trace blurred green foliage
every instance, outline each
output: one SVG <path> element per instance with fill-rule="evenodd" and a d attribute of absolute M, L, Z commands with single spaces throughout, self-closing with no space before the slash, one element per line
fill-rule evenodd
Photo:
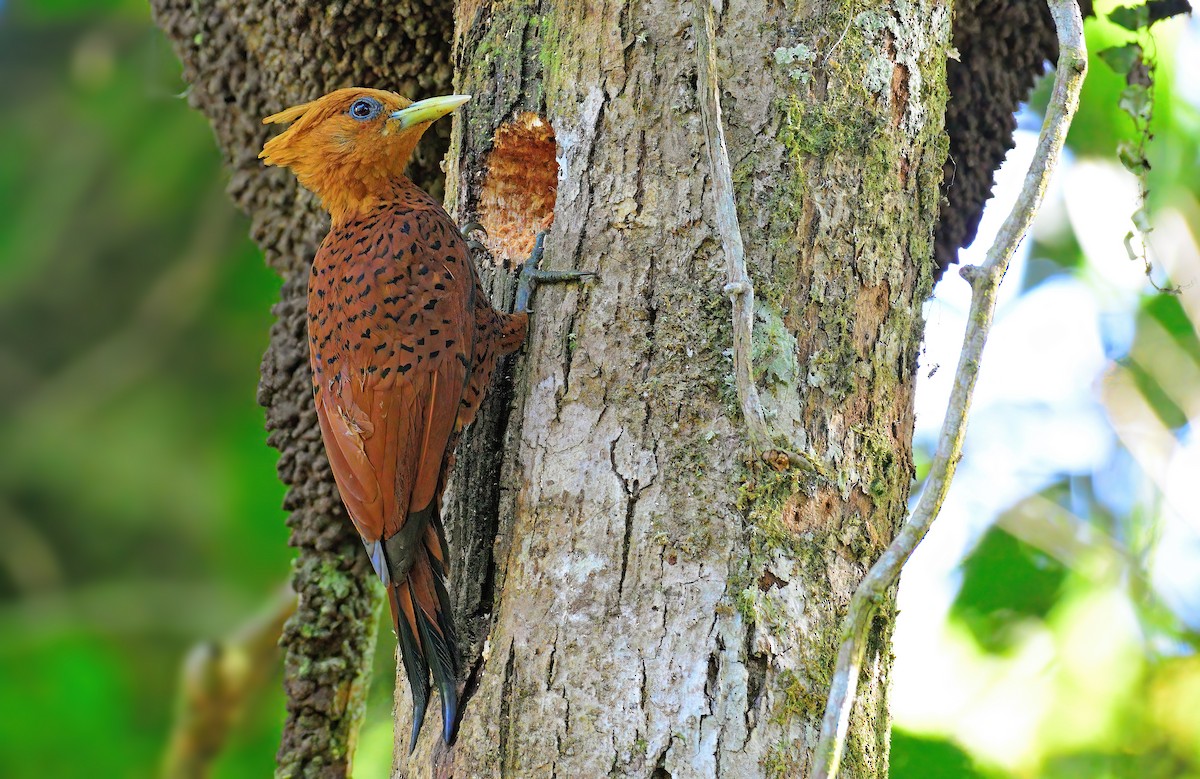
<path fill-rule="evenodd" d="M 1183 297 L 1146 291 L 1123 313 L 1132 324 L 1132 343 L 1105 347 L 1117 350 L 1106 375 L 1098 378 L 1095 393 L 1118 440 L 1119 455 L 1101 472 L 1066 475 L 1006 511 L 960 564 L 961 582 L 942 635 L 927 639 L 947 668 L 943 678 L 928 680 L 928 693 L 958 708 L 939 725 L 898 723 L 892 732 L 892 779 L 950 776 L 989 779 L 1181 779 L 1200 777 L 1200 662 L 1196 614 L 1171 610 L 1152 583 L 1151 562 L 1159 553 L 1164 513 L 1170 510 L 1193 522 L 1200 514 L 1194 505 L 1169 506 L 1167 466 L 1196 436 L 1200 396 L 1200 342 L 1194 291 L 1196 245 L 1200 232 L 1200 112 L 1178 95 L 1178 87 L 1196 75 L 1177 68 L 1175 43 L 1188 19 L 1156 26 L 1151 49 L 1157 53 L 1156 103 L 1148 178 L 1150 212 L 1187 223 L 1169 238 L 1157 230 L 1149 237 L 1158 257 L 1186 257 L 1192 264 L 1175 264 L 1176 282 L 1185 285 Z M 1088 20 L 1089 73 L 1068 144 L 1076 162 L 1116 165 L 1118 145 L 1134 136 L 1134 125 L 1117 104 L 1125 80 L 1097 57 L 1098 50 L 1130 40 L 1130 34 L 1103 20 Z M 1092 280 L 1096 273 L 1074 230 L 1038 235 L 1022 286 L 1025 291 L 1061 273 Z M 1050 83 L 1043 80 L 1030 102 L 1042 111 Z M 1108 313 L 1119 312 L 1122 305 L 1111 295 L 1103 301 Z M 1102 15 L 1120 3 L 1108 0 L 1096 3 Z"/>
<path fill-rule="evenodd" d="M 7 703 L 0 711 L 0 777 L 139 777 L 155 775 L 173 710 L 180 659 L 192 643 L 227 633 L 252 613 L 286 577 L 289 557 L 273 451 L 266 447 L 262 416 L 253 399 L 278 282 L 247 238 L 247 224 L 224 196 L 221 161 L 206 121 L 185 104 L 176 59 L 152 24 L 145 2 L 43 1 L 4 7 L 0 21 L 0 213 L 0 391 L 5 399 L 0 417 L 0 681 Z M 220 775 L 261 777 L 269 771 L 278 735 L 282 697 L 276 683 L 233 742 Z"/>
<path fill-rule="evenodd" d="M 991 652 L 1003 652 L 1012 642 L 1014 634 L 1027 619 L 1044 619 L 1062 596 L 1068 572 L 1066 567 L 1041 550 L 997 529 L 987 533 L 963 563 L 963 579 L 949 617 L 964 623 L 981 647 Z"/>

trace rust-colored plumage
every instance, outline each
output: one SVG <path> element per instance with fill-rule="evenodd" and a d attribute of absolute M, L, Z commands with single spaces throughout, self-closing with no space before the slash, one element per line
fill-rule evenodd
<path fill-rule="evenodd" d="M 498 357 L 519 347 L 528 325 L 525 313 L 507 314 L 494 310 L 478 281 L 463 235 L 440 205 L 402 174 L 414 147 L 429 123 L 468 99 L 459 95 L 414 103 L 392 92 L 351 87 L 265 119 L 292 125 L 265 145 L 261 156 L 267 164 L 289 167 L 332 215 L 332 227 L 313 261 L 308 296 L 310 355 L 315 401 L 325 446 L 341 496 L 387 591 L 415 707 L 412 738 L 414 744 L 428 703 L 431 672 L 442 699 L 443 738 L 451 740 L 457 714 L 457 651 L 446 583 L 448 558 L 439 504 L 457 436 L 478 411 Z"/>

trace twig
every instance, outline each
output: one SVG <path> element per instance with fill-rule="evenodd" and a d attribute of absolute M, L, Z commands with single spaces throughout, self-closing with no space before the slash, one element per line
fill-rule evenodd
<path fill-rule="evenodd" d="M 698 82 L 697 89 L 711 172 L 713 194 L 718 227 L 726 260 L 727 280 L 722 290 L 732 302 L 733 354 L 736 387 L 741 409 L 750 433 L 752 446 L 758 450 L 768 449 L 772 439 L 759 398 L 752 371 L 752 334 L 754 319 L 754 290 L 746 270 L 745 255 L 735 203 L 731 169 L 723 130 L 717 78 L 714 40 L 715 30 L 712 0 L 692 0 L 693 20 L 698 66 Z"/>
<path fill-rule="evenodd" d="M 179 709 L 163 764 L 163 779 L 201 779 L 211 774 L 211 764 L 218 755 L 232 727 L 238 722 L 247 702 L 261 687 L 279 661 L 278 642 L 285 622 L 295 610 L 297 599 L 290 587 L 284 587 L 273 600 L 265 612 L 256 616 L 233 635 L 220 642 L 207 642 L 194 647 L 185 661 L 180 686 Z"/>
<path fill-rule="evenodd" d="M 972 302 L 954 384 L 933 463 L 918 504 L 908 522 L 867 574 L 853 596 L 842 629 L 842 639 L 814 761 L 813 779 L 836 778 L 845 741 L 870 626 L 879 602 L 898 577 L 902 567 L 923 538 L 940 511 L 961 454 L 969 407 L 979 370 L 981 354 L 993 319 L 997 291 L 1012 257 L 1027 232 L 1042 201 L 1047 184 L 1061 154 L 1087 68 L 1082 19 L 1076 0 L 1048 0 L 1060 43 L 1054 87 L 1036 151 L 1020 195 L 982 265 L 964 267 L 960 274 L 972 285 Z"/>

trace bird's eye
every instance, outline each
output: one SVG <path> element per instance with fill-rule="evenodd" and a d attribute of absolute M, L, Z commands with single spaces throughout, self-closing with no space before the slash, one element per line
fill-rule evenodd
<path fill-rule="evenodd" d="M 354 119 L 361 121 L 367 121 L 373 119 L 378 116 L 382 109 L 382 105 L 377 100 L 367 97 L 356 99 L 351 105 L 348 112 Z"/>

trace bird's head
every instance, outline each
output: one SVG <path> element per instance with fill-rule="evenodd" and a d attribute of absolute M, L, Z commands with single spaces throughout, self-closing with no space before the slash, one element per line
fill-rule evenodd
<path fill-rule="evenodd" d="M 259 156 L 266 164 L 290 168 L 303 186 L 316 194 L 335 220 L 365 209 L 390 189 L 395 179 L 401 177 L 419 140 L 431 123 L 469 100 L 470 95 L 450 95 L 413 102 L 394 92 L 362 88 L 345 88 L 330 93 L 316 100 L 289 108 L 265 118 L 264 123 L 291 124 L 285 131 L 267 142 Z"/>

